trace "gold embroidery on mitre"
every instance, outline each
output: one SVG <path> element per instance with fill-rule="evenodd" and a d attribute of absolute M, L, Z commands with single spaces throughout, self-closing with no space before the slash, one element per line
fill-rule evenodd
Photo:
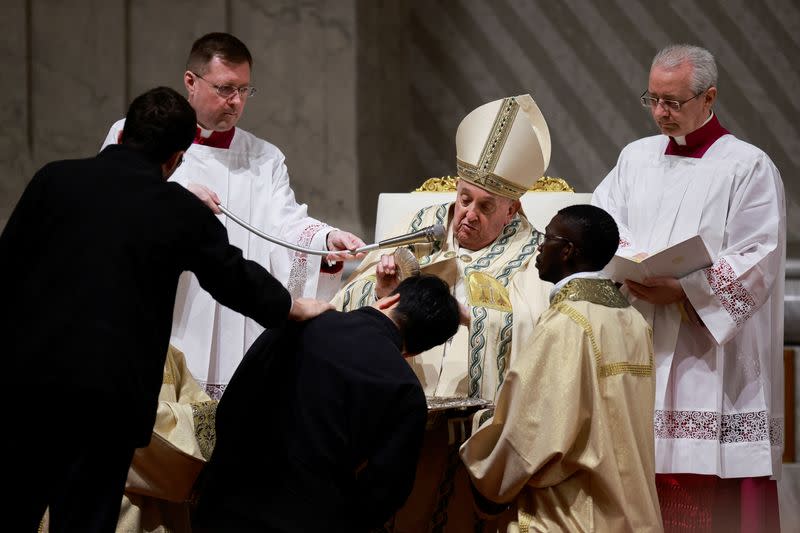
<path fill-rule="evenodd" d="M 465 162 L 457 158 L 457 168 L 459 177 L 489 191 L 514 200 L 519 199 L 527 190 L 491 172 L 486 173 L 481 171 L 478 167 Z"/>
<path fill-rule="evenodd" d="M 485 144 L 478 162 L 478 166 L 480 171 L 487 174 L 492 173 L 495 168 L 511 129 L 510 127 L 513 123 L 520 106 L 513 97 L 504 99 L 496 117 L 489 136 Z"/>
<path fill-rule="evenodd" d="M 467 289 L 468 303 L 472 306 L 477 306 L 489 308 L 505 312 L 512 312 L 512 307 L 507 289 L 497 280 L 493 277 L 483 272 L 471 272 L 467 277 Z"/>
<path fill-rule="evenodd" d="M 518 199 L 524 194 L 525 189 L 495 174 L 494 170 L 501 154 L 520 106 L 514 97 L 504 99 L 497 114 L 479 159 L 476 165 L 465 162 L 457 158 L 457 170 L 460 177 L 491 192 L 513 199 Z"/>

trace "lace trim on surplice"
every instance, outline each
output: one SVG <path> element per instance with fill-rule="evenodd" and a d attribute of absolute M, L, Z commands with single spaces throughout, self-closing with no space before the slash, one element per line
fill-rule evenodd
<path fill-rule="evenodd" d="M 738 279 L 735 272 L 729 263 L 724 259 L 720 259 L 717 263 L 705 270 L 707 280 L 712 290 L 720 300 L 722 305 L 737 325 L 740 326 L 754 314 L 756 303 L 753 297 Z"/>
<path fill-rule="evenodd" d="M 307 254 L 295 251 L 293 257 L 287 284 L 287 288 L 293 298 L 299 298 L 303 296 L 308 276 L 308 258 Z M 319 223 L 310 225 L 304 228 L 299 237 L 296 243 L 298 246 L 307 247 L 309 246 L 315 234 L 327 226 L 324 224 Z"/>
<path fill-rule="evenodd" d="M 678 411 L 656 410 L 654 416 L 654 426 L 656 438 L 667 439 L 684 439 L 717 440 L 723 444 L 750 442 L 770 441 L 772 445 L 783 445 L 783 420 L 779 418 L 768 418 L 767 411 L 756 411 L 737 413 L 723 414 L 713 411 Z"/>

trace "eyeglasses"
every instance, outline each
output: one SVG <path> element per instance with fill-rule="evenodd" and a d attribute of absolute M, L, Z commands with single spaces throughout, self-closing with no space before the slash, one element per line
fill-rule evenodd
<path fill-rule="evenodd" d="M 573 241 L 564 237 L 563 237 L 556 235 L 551 235 L 546 233 L 545 232 L 544 237 L 542 242 L 545 242 L 549 240 L 558 240 L 566 242 L 574 245 Z"/>
<path fill-rule="evenodd" d="M 676 112 L 680 111 L 682 105 L 705 93 L 709 89 L 706 89 L 683 101 L 660 99 L 662 98 L 657 98 L 647 95 L 648 91 L 646 89 L 639 98 L 643 107 L 655 109 L 657 105 L 661 104 L 665 109 Z"/>
<path fill-rule="evenodd" d="M 214 88 L 219 96 L 225 99 L 231 98 L 238 93 L 239 97 L 243 99 L 247 97 L 252 97 L 256 92 L 256 88 L 252 86 L 237 87 L 230 85 L 217 85 L 207 80 L 198 74 L 192 71 L 192 74 L 198 78 L 204 81 Z"/>

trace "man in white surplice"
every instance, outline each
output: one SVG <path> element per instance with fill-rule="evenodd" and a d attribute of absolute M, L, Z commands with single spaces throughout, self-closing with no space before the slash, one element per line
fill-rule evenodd
<path fill-rule="evenodd" d="M 624 148 L 615 167 L 594 192 L 593 202 L 613 215 L 620 227 L 620 255 L 650 254 L 699 233 L 712 255 L 713 265 L 679 279 L 657 278 L 640 283 L 625 282 L 637 307 L 653 323 L 656 364 L 655 434 L 657 483 L 666 532 L 687 519 L 719 528 L 760 516 L 755 523 L 768 530 L 777 519 L 775 479 L 780 474 L 783 439 L 783 306 L 786 228 L 784 190 L 779 171 L 763 151 L 736 138 L 723 128 L 712 109 L 716 96 L 717 66 L 709 51 L 685 44 L 665 48 L 655 56 L 641 104 L 649 108 L 662 134 L 637 140 Z"/>
<path fill-rule="evenodd" d="M 247 100 L 256 91 L 250 84 L 252 58 L 246 46 L 234 36 L 224 33 L 210 33 L 195 41 L 188 58 L 184 81 L 190 103 L 197 113 L 198 127 L 196 138 L 172 179 L 190 189 L 219 214 L 215 203 L 222 203 L 240 218 L 265 232 L 295 244 L 321 250 L 354 249 L 364 244 L 358 237 L 331 227 L 307 215 L 307 206 L 296 202 L 282 153 L 277 147 L 235 126 L 241 117 Z M 191 374 L 205 386 L 210 396 L 218 400 L 247 349 L 263 330 L 258 324 L 214 301 L 191 273 L 184 273 L 179 284 L 173 320 L 171 343 L 184 352 Z M 322 266 L 319 256 L 303 254 L 270 243 L 223 217 L 231 243 L 242 249 L 246 258 L 257 261 L 286 286 L 294 297 L 314 297 L 328 301 L 339 287 L 341 263 L 331 269 L 327 261 Z M 120 120 L 111 127 L 103 146 L 117 142 L 125 120 Z M 345 254 L 330 256 L 341 259 Z"/>

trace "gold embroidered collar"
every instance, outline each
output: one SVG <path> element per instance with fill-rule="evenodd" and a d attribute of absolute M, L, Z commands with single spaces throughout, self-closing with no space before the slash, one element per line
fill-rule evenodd
<path fill-rule="evenodd" d="M 551 306 L 559 303 L 564 300 L 577 301 L 587 301 L 592 303 L 614 308 L 624 308 L 631 305 L 618 289 L 612 280 L 607 279 L 577 278 L 568 282 L 553 298 L 551 302 Z"/>

